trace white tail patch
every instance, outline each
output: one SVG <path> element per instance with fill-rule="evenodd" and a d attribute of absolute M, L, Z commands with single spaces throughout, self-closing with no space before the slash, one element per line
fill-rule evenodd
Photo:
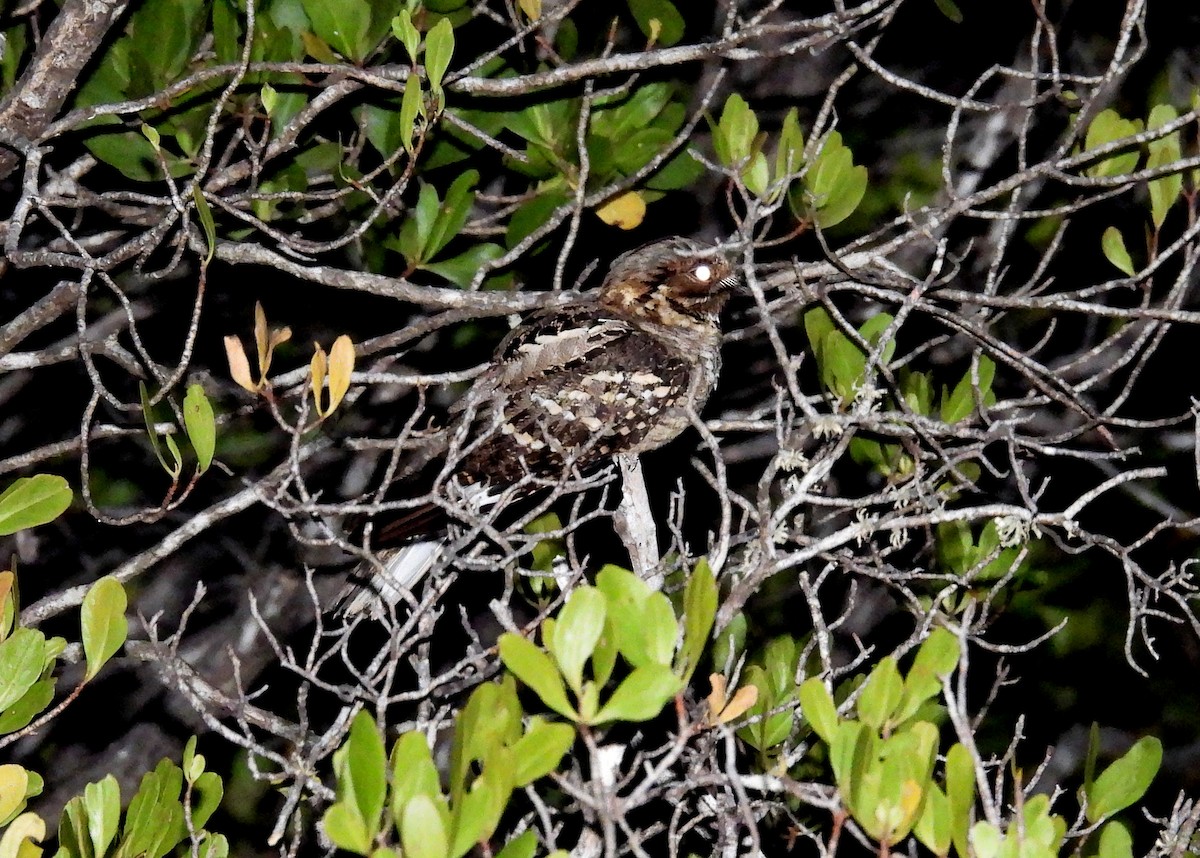
<path fill-rule="evenodd" d="M 444 545 L 440 542 L 431 541 L 413 543 L 392 551 L 384 561 L 383 570 L 372 577 L 371 582 L 362 586 L 345 604 L 344 613 L 349 619 L 366 615 L 383 620 L 389 607 L 395 607 L 400 601 L 404 593 L 411 592 L 433 569 L 443 553 Z"/>

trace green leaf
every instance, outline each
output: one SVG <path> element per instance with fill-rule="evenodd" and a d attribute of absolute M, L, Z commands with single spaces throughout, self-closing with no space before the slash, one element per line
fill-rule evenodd
<path fill-rule="evenodd" d="M 1162 744 L 1157 738 L 1148 736 L 1139 740 L 1120 758 L 1115 761 L 1097 777 L 1090 790 L 1086 791 L 1087 801 L 1086 814 L 1088 821 L 1094 823 L 1130 806 L 1143 796 L 1157 773 L 1162 761 Z"/>
<path fill-rule="evenodd" d="M 593 719 L 595 725 L 619 720 L 634 722 L 649 720 L 658 715 L 666 704 L 682 689 L 683 683 L 667 666 L 651 664 L 634 669 L 617 688 Z"/>
<path fill-rule="evenodd" d="M 743 612 L 734 616 L 727 625 L 714 636 L 711 651 L 711 662 L 716 669 L 722 672 L 728 672 L 744 652 L 749 623 Z"/>
<path fill-rule="evenodd" d="M 905 401 L 915 413 L 924 416 L 932 416 L 932 407 L 935 396 L 929 373 L 901 370 L 900 375 L 900 386 L 902 395 Z"/>
<path fill-rule="evenodd" d="M 454 37 L 453 28 L 448 18 L 443 18 L 426 34 L 425 47 L 425 65 L 426 73 L 431 89 L 439 101 L 439 110 L 443 103 L 442 81 L 447 70 L 454 50 Z"/>
<path fill-rule="evenodd" d="M 513 778 L 515 787 L 523 787 L 556 770 L 563 757 L 571 748 L 575 740 L 575 730 L 570 725 L 546 722 L 535 718 L 528 731 L 512 748 L 516 766 Z"/>
<path fill-rule="evenodd" d="M 909 678 L 924 673 L 940 678 L 949 675 L 957 666 L 961 653 L 960 644 L 957 637 L 947 629 L 938 627 L 934 629 L 918 650 Z M 937 688 L 929 689 L 927 696 L 931 696 L 940 690 L 940 682 Z M 981 364 L 980 374 L 983 375 L 983 368 Z"/>
<path fill-rule="evenodd" d="M 1120 139 L 1134 135 L 1139 131 L 1140 123 L 1123 119 L 1115 110 L 1107 109 L 1096 115 L 1087 130 L 1084 146 L 1085 150 L 1091 150 Z M 1131 151 L 1112 156 L 1102 160 L 1085 170 L 1086 175 L 1093 177 L 1103 177 L 1121 175 L 1131 172 L 1135 169 L 1140 159 L 1140 153 L 1134 145 Z"/>
<path fill-rule="evenodd" d="M 645 604 L 642 615 L 642 652 L 646 662 L 667 666 L 671 665 L 676 643 L 679 636 L 679 626 L 669 599 L 662 592 L 655 592 L 650 595 Z M 641 666 L 642 662 L 630 662 L 635 666 Z"/>
<path fill-rule="evenodd" d="M 610 603 L 606 621 L 605 630 L 591 656 L 591 670 L 592 680 L 597 687 L 604 687 L 611 677 L 616 665 L 621 635 L 614 622 L 614 611 Z"/>
<path fill-rule="evenodd" d="M 903 692 L 903 683 L 894 657 L 886 655 L 871 672 L 864 685 L 857 703 L 858 714 L 864 722 L 878 731 L 882 730 L 899 703 Z"/>
<path fill-rule="evenodd" d="M 1101 244 L 1105 258 L 1122 272 L 1129 276 L 1134 276 L 1135 270 L 1131 257 L 1126 247 L 1123 235 L 1115 226 L 1110 226 L 1103 232 Z"/>
<path fill-rule="evenodd" d="M 568 701 L 561 676 L 552 658 L 529 641 L 517 634 L 505 633 L 499 639 L 498 650 L 501 660 L 507 669 L 536 693 L 546 706 L 571 720 L 578 720 L 578 714 Z"/>
<path fill-rule="evenodd" d="M 49 676 L 36 682 L 14 703 L 0 710 L 0 735 L 5 735 L 21 729 L 26 726 L 37 716 L 47 709 L 53 698 L 56 683 L 53 676 Z M 3 649 L 0 649 L 0 670 L 4 669 Z M 0 690 L 4 687 L 0 682 Z"/>
<path fill-rule="evenodd" d="M 153 148 L 157 151 L 160 149 L 161 137 L 156 128 L 146 123 L 142 123 L 140 129 L 143 135 L 150 143 Z"/>
<path fill-rule="evenodd" d="M 769 166 L 765 155 L 760 151 L 755 151 L 742 172 L 743 181 L 747 189 L 757 197 L 766 197 L 770 178 Z"/>
<path fill-rule="evenodd" d="M 417 116 L 424 113 L 424 106 L 419 78 L 414 74 L 410 74 L 404 83 L 404 90 L 398 122 L 399 126 L 400 141 L 407 152 L 411 155 L 413 151 Z"/>
<path fill-rule="evenodd" d="M 644 183 L 647 190 L 668 191 L 683 189 L 691 186 L 706 172 L 702 163 L 693 156 L 690 150 L 680 152 L 671 158 Z"/>
<path fill-rule="evenodd" d="M 20 478 L 13 482 L 0 496 L 0 536 L 6 536 L 21 530 L 49 523 L 63 513 L 69 506 L 74 496 L 66 480 L 56 475 L 38 474 L 33 476 Z"/>
<path fill-rule="evenodd" d="M 1132 840 L 1128 830 L 1121 822 L 1113 820 L 1101 827 L 1097 858 L 1132 858 Z"/>
<path fill-rule="evenodd" d="M 818 208 L 817 221 L 822 228 L 830 228 L 840 223 L 851 215 L 857 208 L 864 196 L 868 185 L 868 174 L 865 166 L 852 166 L 835 187 L 830 192 L 823 206 Z"/>
<path fill-rule="evenodd" d="M 279 93 L 268 83 L 264 83 L 260 90 L 260 99 L 265 111 L 269 117 L 273 115 L 279 103 Z M 193 192 L 198 194 L 198 191 Z"/>
<path fill-rule="evenodd" d="M 879 342 L 881 338 L 894 321 L 894 317 L 887 313 L 874 313 L 858 330 L 859 335 L 874 348 Z M 879 360 L 884 364 L 888 363 L 894 354 L 896 345 L 894 340 L 888 340 L 880 352 Z"/>
<path fill-rule="evenodd" d="M 934 783 L 927 783 L 925 787 L 924 805 L 922 811 L 913 828 L 913 833 L 921 843 L 936 855 L 943 856 L 948 855 L 951 844 L 951 818 L 949 802 L 944 792 Z"/>
<path fill-rule="evenodd" d="M 128 808 L 123 829 L 122 856 L 135 856 L 144 855 L 148 858 L 161 858 L 183 839 L 186 833 L 183 810 L 179 798 L 183 782 L 182 770 L 164 758 L 153 771 L 144 775 L 138 790 Z"/>
<path fill-rule="evenodd" d="M 805 331 L 809 341 L 809 347 L 820 364 L 824 359 L 822 352 L 830 334 L 838 333 L 834 322 L 827 310 L 819 306 L 811 309 L 804 314 L 803 319 Z"/>
<path fill-rule="evenodd" d="M 210 832 L 205 832 L 201 840 L 196 858 L 228 858 L 229 852 L 229 844 L 227 838 L 221 834 L 214 834 Z"/>
<path fill-rule="evenodd" d="M 302 6 L 312 25 L 313 32 L 344 56 L 357 62 L 363 60 L 372 46 L 366 44 L 368 31 L 370 27 L 371 7 L 367 0 L 301 0 Z"/>
<path fill-rule="evenodd" d="M 418 241 L 418 248 L 415 258 L 409 260 L 410 264 L 418 264 L 427 261 L 429 257 L 425 251 L 430 245 L 430 241 L 440 208 L 440 201 L 436 188 L 429 184 L 422 183 L 419 194 L 417 203 L 412 213 L 412 220 Z"/>
<path fill-rule="evenodd" d="M 368 841 L 373 841 L 379 830 L 386 793 L 386 755 L 382 738 L 373 718 L 364 709 L 356 715 L 351 725 L 347 740 L 335 756 L 335 764 L 338 774 L 338 791 L 340 800 L 352 803 L 363 821 Z"/>
<path fill-rule="evenodd" d="M 438 800 L 442 797 L 438 773 L 424 734 L 417 731 L 408 731 L 400 737 L 393 748 L 391 765 L 392 775 L 391 812 L 394 819 L 401 819 L 404 809 L 412 798 L 423 795 L 431 800 Z"/>
<path fill-rule="evenodd" d="M 780 635 L 769 641 L 763 651 L 762 663 L 766 670 L 769 684 L 768 697 L 776 702 L 792 698 L 799 654 L 796 640 L 789 635 Z"/>
<path fill-rule="evenodd" d="M 151 403 L 149 394 L 144 382 L 139 381 L 139 389 L 144 421 L 153 451 L 164 470 L 174 478 L 178 477 L 179 471 L 178 467 L 173 468 L 168 464 L 158 440 L 158 433 L 155 425 L 156 421 L 154 409 Z"/>
<path fill-rule="evenodd" d="M 957 5 L 953 0 L 934 0 L 935 5 L 942 14 L 953 23 L 960 24 L 964 21 L 963 14 Z"/>
<path fill-rule="evenodd" d="M 125 614 L 127 600 L 124 588 L 114 577 L 107 576 L 98 580 L 85 595 L 81 609 L 82 640 L 87 666 L 85 680 L 91 680 L 126 640 L 128 626 Z"/>
<path fill-rule="evenodd" d="M 205 771 L 205 758 L 201 755 L 196 755 L 197 737 L 193 734 L 185 744 L 181 764 L 181 768 L 188 783 L 193 784 L 198 777 Z"/>
<path fill-rule="evenodd" d="M 818 677 L 810 677 L 798 688 L 798 698 L 801 708 L 801 713 L 816 733 L 827 743 L 832 742 L 838 728 L 839 720 L 835 703 L 824 683 Z"/>
<path fill-rule="evenodd" d="M 793 106 L 785 115 L 780 132 L 776 155 L 774 178 L 777 182 L 789 176 L 794 177 L 802 167 L 804 158 L 804 137 L 798 121 L 798 111 Z"/>
<path fill-rule="evenodd" d="M 206 396 L 202 386 L 198 384 L 191 384 L 188 389 L 183 405 L 185 429 L 196 453 L 198 462 L 198 472 L 203 474 L 211 464 L 215 450 L 216 436 L 215 421 L 212 407 Z"/>
<path fill-rule="evenodd" d="M 805 179 L 805 183 L 813 198 L 817 223 L 823 228 L 829 228 L 844 220 L 852 214 L 865 194 L 867 183 L 867 172 L 865 167 L 853 165 L 852 153 L 843 143 L 839 132 L 834 131 L 829 133 Z"/>
<path fill-rule="evenodd" d="M 558 615 L 548 647 L 557 662 L 559 670 L 570 688 L 578 695 L 581 691 L 583 666 L 592 654 L 604 629 L 606 613 L 606 600 L 600 591 L 592 587 L 584 586 L 574 591 Z"/>
<path fill-rule="evenodd" d="M 640 29 L 647 39 L 656 38 L 657 43 L 669 47 L 676 44 L 683 36 L 685 25 L 684 19 L 674 4 L 666 0 L 628 0 L 629 7 Z"/>
<path fill-rule="evenodd" d="M 449 829 L 452 835 L 449 851 L 451 858 L 458 858 L 491 837 L 510 798 L 513 786 L 511 776 L 516 764 L 511 749 L 499 749 L 485 762 L 482 774 L 475 781 L 470 791 L 457 802 Z"/>
<path fill-rule="evenodd" d="M 654 123 L 671 102 L 676 89 L 672 85 L 661 82 L 651 82 L 637 88 L 621 101 L 605 101 L 595 108 L 591 131 L 594 135 L 606 138 L 618 145 L 624 144 L 640 132 L 652 131 L 659 132 L 658 139 L 664 142 L 674 136 L 674 130 L 664 127 L 654 127 Z"/>
<path fill-rule="evenodd" d="M 215 252 L 216 242 L 215 224 L 211 210 L 197 182 L 192 184 L 192 194 L 199 220 L 206 239 L 207 253 L 202 265 L 207 266 L 211 261 Z"/>
<path fill-rule="evenodd" d="M 511 840 L 496 854 L 495 858 L 534 858 L 538 841 L 536 832 L 531 828 Z"/>
<path fill-rule="evenodd" d="M 329 807 L 321 820 L 326 835 L 337 847 L 363 855 L 370 855 L 371 843 L 366 831 L 366 827 L 358 812 L 345 802 L 337 802 Z"/>
<path fill-rule="evenodd" d="M 724 166 L 731 167 L 741 164 L 749 158 L 759 127 L 757 118 L 740 94 L 734 93 L 726 100 L 718 125 L 719 135 L 714 135 L 714 143 L 718 158 Z"/>
<path fill-rule="evenodd" d="M 96 856 L 103 856 L 116 835 L 120 819 L 121 804 L 119 787 L 115 777 L 110 774 L 99 782 L 87 784 L 82 799 L 82 804 L 87 820 L 87 831 L 90 838 L 92 853 Z"/>
<path fill-rule="evenodd" d="M 451 751 L 450 774 L 451 799 L 456 805 L 466 788 L 472 763 L 491 758 L 496 752 L 517 740 L 521 734 L 521 709 L 517 696 L 515 681 L 510 675 L 501 682 L 480 684 L 472 693 L 456 722 Z"/>
<path fill-rule="evenodd" d="M 968 855 L 969 826 L 976 788 L 974 763 L 969 751 L 961 744 L 955 743 L 946 755 L 945 772 L 946 793 L 950 808 L 951 822 L 951 836 L 959 856 Z"/>
<path fill-rule="evenodd" d="M 213 772 L 204 772 L 197 777 L 193 786 L 193 794 L 199 793 L 199 800 L 192 810 L 192 822 L 197 829 L 202 828 L 219 805 L 224 793 L 224 786 L 220 776 Z"/>
<path fill-rule="evenodd" d="M 88 828 L 87 814 L 84 808 L 82 796 L 78 796 L 68 801 L 60 815 L 58 835 L 60 846 L 65 853 L 72 858 L 95 858 Z"/>
<path fill-rule="evenodd" d="M 173 434 L 164 435 L 164 443 L 172 458 L 173 465 L 168 468 L 168 472 L 172 475 L 173 479 L 177 479 L 182 469 L 182 456 L 179 450 L 178 445 Z"/>
<path fill-rule="evenodd" d="M 700 662 L 714 622 L 718 600 L 718 592 L 714 576 L 706 558 L 701 558 L 697 563 L 688 581 L 684 596 L 684 629 L 683 642 L 675 661 L 676 672 L 685 683 L 689 681 Z"/>
<path fill-rule="evenodd" d="M 469 216 L 475 197 L 472 188 L 479 180 L 479 173 L 474 170 L 466 170 L 458 176 L 447 191 L 431 230 L 422 254 L 425 259 L 433 259 L 461 231 Z"/>
<path fill-rule="evenodd" d="M 930 636 L 920 647 L 913 665 L 905 678 L 903 698 L 895 713 L 895 723 L 902 723 L 914 715 L 923 704 L 940 693 L 943 679 L 951 673 L 957 665 L 960 652 L 959 643 L 952 633 L 943 628 L 934 629 Z"/>
<path fill-rule="evenodd" d="M 556 188 L 540 194 L 533 199 L 521 205 L 513 214 L 509 221 L 505 236 L 505 245 L 510 248 L 514 247 L 529 235 L 549 221 L 557 210 L 566 204 L 571 198 L 565 191 Z"/>
<path fill-rule="evenodd" d="M 1168 212 L 1178 199 L 1182 191 L 1183 178 L 1181 172 L 1151 180 L 1148 184 L 1152 221 L 1156 229 L 1160 229 Z M 1148 170 L 1168 166 L 1181 159 L 1180 134 L 1176 131 L 1148 144 L 1149 154 L 1146 166 Z M 1154 130 L 1179 118 L 1177 112 L 1171 105 L 1160 104 L 1154 106 L 1151 111 L 1148 123 L 1148 130 Z"/>
<path fill-rule="evenodd" d="M 1003 838 L 998 828 L 990 823 L 984 822 L 978 822 L 970 829 L 970 844 L 974 855 L 978 858 L 998 858 Z"/>
<path fill-rule="evenodd" d="M 401 10 L 397 16 L 392 19 L 392 29 L 395 36 L 402 44 L 411 62 L 415 64 L 418 60 L 418 52 L 420 41 L 420 33 L 412 22 L 410 11 L 406 8 Z"/>
<path fill-rule="evenodd" d="M 421 266 L 423 270 L 431 272 L 442 277 L 461 288 L 468 288 L 481 268 L 486 264 L 504 255 L 504 248 L 492 243 L 475 244 L 459 255 L 437 262 L 427 263 Z"/>
<path fill-rule="evenodd" d="M 862 722 L 850 720 L 840 722 L 829 744 L 830 749 L 829 758 L 840 794 L 847 804 L 852 804 L 856 785 L 861 777 L 866 760 L 870 756 L 867 752 L 870 748 L 870 739 L 867 728 Z"/>
<path fill-rule="evenodd" d="M 450 852 L 446 825 L 433 801 L 426 796 L 418 795 L 408 802 L 400 819 L 400 832 L 405 858 L 448 858 Z"/>
<path fill-rule="evenodd" d="M 969 368 L 962 378 L 956 385 L 949 397 L 943 400 L 941 408 L 941 418 L 943 422 L 952 425 L 959 422 L 974 413 L 976 404 L 975 387 L 972 378 L 972 372 Z M 990 377 L 988 385 L 984 385 L 984 366 L 981 357 L 980 370 L 980 380 L 981 400 L 984 393 L 990 385 Z M 988 364 L 994 376 L 994 364 L 988 358 Z"/>
<path fill-rule="evenodd" d="M 647 647 L 650 641 L 649 634 L 648 602 L 653 592 L 645 582 L 628 570 L 609 563 L 596 575 L 596 586 L 606 597 L 608 625 L 615 639 L 614 644 L 628 662 L 635 667 L 650 663 L 661 663 L 653 660 Z M 670 621 L 674 625 L 673 613 Z"/>
<path fill-rule="evenodd" d="M 738 734 L 762 752 L 788 739 L 793 730 L 795 713 L 794 698 L 794 687 L 790 684 L 785 690 L 778 687 L 767 670 L 758 664 L 752 664 L 745 672 L 743 685 L 753 685 L 757 690 L 757 699 L 747 714 L 755 717 L 758 722 L 746 725 Z"/>

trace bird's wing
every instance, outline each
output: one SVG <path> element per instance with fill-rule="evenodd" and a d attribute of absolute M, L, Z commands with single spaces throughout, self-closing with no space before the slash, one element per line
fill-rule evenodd
<path fill-rule="evenodd" d="M 511 333 L 498 350 L 496 361 L 464 399 L 463 420 L 470 420 L 470 431 L 463 433 L 461 474 L 466 482 L 514 483 L 528 475 L 553 478 L 568 463 L 584 469 L 616 453 L 661 445 L 683 428 L 677 403 L 688 391 L 690 369 L 687 361 L 646 330 L 595 307 L 539 314 Z M 664 432 L 664 421 L 680 424 Z"/>

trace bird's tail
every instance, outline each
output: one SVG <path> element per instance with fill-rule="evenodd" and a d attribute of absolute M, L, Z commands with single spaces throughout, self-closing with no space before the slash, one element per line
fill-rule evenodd
<path fill-rule="evenodd" d="M 382 620 L 390 608 L 394 608 L 406 594 L 412 591 L 435 566 L 441 557 L 445 548 L 444 542 L 439 540 L 413 542 L 398 548 L 380 552 L 383 568 L 368 571 L 369 580 L 351 583 L 351 588 L 343 596 L 340 612 L 351 619 L 361 616 L 369 616 Z"/>

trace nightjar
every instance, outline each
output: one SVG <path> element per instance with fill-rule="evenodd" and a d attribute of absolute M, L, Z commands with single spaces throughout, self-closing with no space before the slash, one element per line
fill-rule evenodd
<path fill-rule="evenodd" d="M 729 261 L 717 248 L 676 236 L 651 243 L 619 256 L 611 265 L 600 288 L 582 303 L 535 312 L 501 342 L 491 363 L 451 411 L 451 424 L 437 447 L 423 451 L 424 459 L 441 461 L 447 493 L 478 512 L 494 501 L 500 490 L 535 491 L 610 461 L 615 454 L 650 451 L 676 438 L 690 423 L 689 411 L 702 408 L 716 382 L 720 367 L 720 313 L 737 278 Z M 447 516 L 445 505 L 425 504 L 374 525 L 371 542 L 384 568 L 375 567 L 370 592 L 360 592 L 345 606 L 348 615 L 378 608 L 380 598 L 394 604 L 400 591 L 413 588 L 441 557 Z"/>

